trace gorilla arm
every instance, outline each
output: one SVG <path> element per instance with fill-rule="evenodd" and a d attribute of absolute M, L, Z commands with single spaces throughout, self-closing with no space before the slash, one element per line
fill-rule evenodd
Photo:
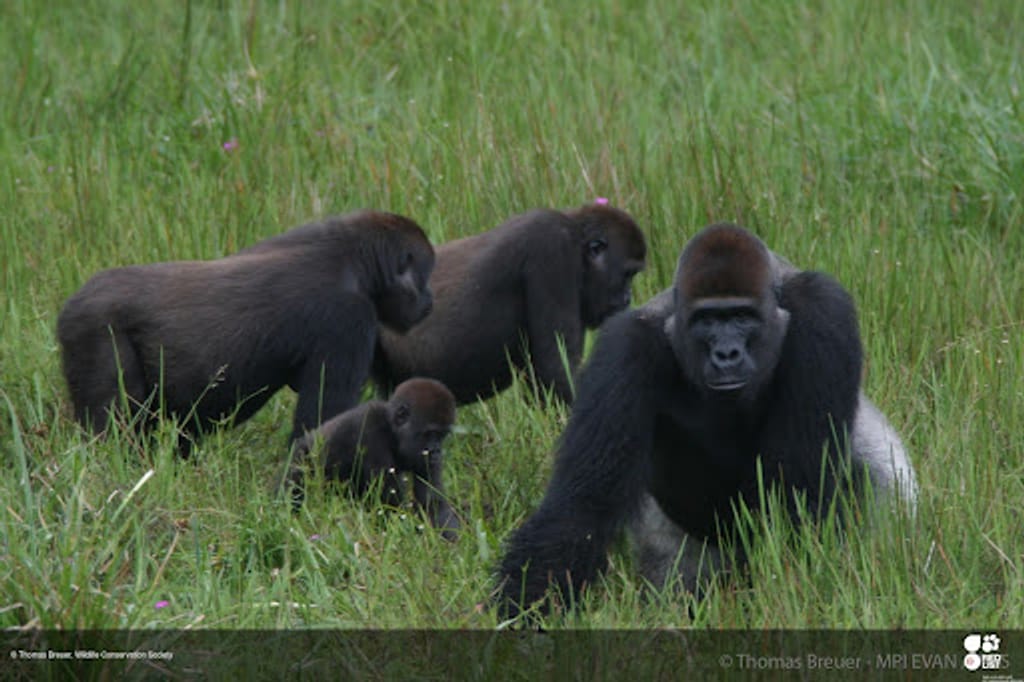
<path fill-rule="evenodd" d="M 806 492 L 809 509 L 815 514 L 828 508 L 838 483 L 836 477 L 847 473 L 845 457 L 860 398 L 860 383 L 863 355 L 854 303 L 848 293 L 832 277 L 808 270 L 786 280 L 782 288 L 780 306 L 790 312 L 788 329 L 773 383 L 773 396 L 763 398 L 769 407 L 760 441 L 765 472 L 769 480 L 781 469 L 788 489 L 798 488 Z M 827 452 L 826 469 L 822 469 L 822 451 Z"/>
<path fill-rule="evenodd" d="M 423 473 L 415 472 L 413 476 L 413 493 L 416 503 L 425 511 L 435 527 L 442 529 L 442 536 L 449 540 L 457 537 L 456 531 L 460 528 L 461 524 L 455 512 L 448 501 L 443 487 L 442 468 L 442 462 L 439 454 L 432 454 L 424 458 L 428 460 L 427 471 Z"/>
<path fill-rule="evenodd" d="M 577 264 L 578 250 L 569 233 L 548 233 L 530 235 L 535 239 L 545 238 L 548 243 L 548 252 L 544 258 L 532 258 L 525 265 L 525 292 L 526 333 L 534 379 L 540 388 L 550 388 L 566 404 L 572 404 L 573 394 L 570 372 L 579 365 L 582 353 L 584 330 L 580 320 L 582 275 Z M 567 363 L 563 361 L 559 346 L 559 336 L 564 344 Z"/>
<path fill-rule="evenodd" d="M 851 429 L 851 456 L 855 467 L 866 465 L 876 496 L 887 497 L 894 496 L 907 502 L 911 510 L 915 509 L 918 490 L 914 470 L 902 439 L 883 413 L 865 395 L 862 388 L 858 402 L 857 414 Z M 801 272 L 791 262 L 773 251 L 772 256 L 774 269 L 780 282 L 784 283 Z"/>
<path fill-rule="evenodd" d="M 309 349 L 290 386 L 298 393 L 290 442 L 294 442 L 327 420 L 357 405 L 362 386 L 367 380 L 377 337 L 377 315 L 371 302 L 356 295 L 344 294 L 339 296 L 333 305 L 304 311 L 323 332 L 312 341 L 314 347 Z"/>
<path fill-rule="evenodd" d="M 540 507 L 509 539 L 499 571 L 501 607 L 513 615 L 544 596 L 549 584 L 558 587 L 564 600 L 571 600 L 605 568 L 608 548 L 616 534 L 639 503 L 648 483 L 655 419 L 661 399 L 676 373 L 672 355 L 661 329 L 664 319 L 638 311 L 617 315 L 605 324 L 589 361 L 579 380 L 579 393 L 559 449 L 552 478 Z"/>

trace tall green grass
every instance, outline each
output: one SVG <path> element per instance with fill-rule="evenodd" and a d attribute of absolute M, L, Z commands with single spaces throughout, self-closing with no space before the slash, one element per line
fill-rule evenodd
<path fill-rule="evenodd" d="M 615 551 L 606 578 L 585 595 L 586 608 L 548 620 L 551 627 L 1024 627 L 1024 228 L 1023 4 L 1012 0 L 974 2 L 669 2 L 505 3 L 35 2 L 14 0 L 0 6 L 0 265 L 0 507 L 0 627 L 74 628 L 338 626 L 342 627 L 491 628 L 499 622 L 483 605 L 503 538 L 531 512 L 542 494 L 566 411 L 539 406 L 520 385 L 492 401 L 459 411 L 460 431 L 448 440 L 447 490 L 465 517 L 465 531 L 456 543 L 444 542 L 423 520 L 314 490 L 297 517 L 270 492 L 282 471 L 292 396 L 281 394 L 245 427 L 207 437 L 189 463 L 177 461 L 169 427 L 144 449 L 125 438 L 92 439 L 70 420 L 53 328 L 61 303 L 97 269 L 130 263 L 216 257 L 325 214 L 370 206 L 412 215 L 436 242 L 475 233 L 533 206 L 575 206 L 602 195 L 633 213 L 649 235 L 650 264 L 636 282 L 640 300 L 666 286 L 682 244 L 709 220 L 740 220 L 800 267 L 832 271 L 857 299 L 868 360 L 865 387 L 905 436 L 922 484 L 918 514 L 843 538 L 768 526 L 753 554 L 750 580 L 723 582 L 701 603 L 645 590 L 625 551 Z"/>

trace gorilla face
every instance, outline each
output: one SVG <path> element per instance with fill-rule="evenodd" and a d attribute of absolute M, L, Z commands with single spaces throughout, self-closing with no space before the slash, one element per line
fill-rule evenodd
<path fill-rule="evenodd" d="M 381 322 L 398 333 L 405 333 L 429 314 L 433 305 L 433 295 L 428 283 L 434 264 L 434 252 L 423 249 L 419 254 L 409 250 L 401 257 L 396 267 L 392 280 L 378 301 L 377 307 Z"/>
<path fill-rule="evenodd" d="M 581 239 L 583 274 L 581 305 L 581 318 L 587 328 L 598 328 L 606 318 L 627 308 L 631 302 L 631 285 L 633 277 L 644 269 L 646 261 L 646 244 L 643 235 L 630 215 L 623 211 L 606 205 L 593 204 L 565 213 L 579 226 Z"/>
<path fill-rule="evenodd" d="M 702 381 L 697 382 L 712 391 L 733 391 L 741 389 L 753 378 L 757 369 L 750 347 L 758 340 L 762 325 L 755 309 L 746 306 L 712 302 L 697 307 L 688 319 L 689 335 L 693 344 L 699 349 L 700 373 Z"/>
<path fill-rule="evenodd" d="M 753 398 L 771 377 L 777 364 L 785 334 L 788 314 L 776 306 L 773 297 L 767 295 L 761 300 L 744 297 L 721 297 L 702 299 L 679 306 L 674 327 L 673 349 L 687 379 L 704 393 L 739 400 Z"/>
<path fill-rule="evenodd" d="M 389 410 L 391 426 L 397 442 L 397 458 L 403 469 L 426 477 L 432 468 L 440 466 L 443 453 L 443 442 L 449 434 L 455 419 L 455 400 L 450 391 L 439 382 L 430 379 L 418 378 L 401 383 L 389 403 Z"/>
<path fill-rule="evenodd" d="M 584 276 L 583 321 L 587 327 L 596 328 L 608 317 L 627 308 L 631 302 L 631 288 L 632 280 L 644 267 L 644 259 L 631 257 L 627 249 L 628 244 L 619 244 L 614 239 L 610 245 L 608 239 L 602 237 L 589 239 L 584 246 Z"/>

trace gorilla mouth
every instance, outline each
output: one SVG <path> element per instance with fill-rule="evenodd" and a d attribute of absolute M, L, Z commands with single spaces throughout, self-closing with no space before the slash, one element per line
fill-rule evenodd
<path fill-rule="evenodd" d="M 738 390 L 742 388 L 747 384 L 746 380 L 737 380 L 733 381 L 708 382 L 706 386 L 713 391 L 720 392 L 725 392 Z"/>

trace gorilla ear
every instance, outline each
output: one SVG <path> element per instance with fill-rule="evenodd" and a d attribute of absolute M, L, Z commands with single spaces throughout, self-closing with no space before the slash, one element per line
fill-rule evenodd
<path fill-rule="evenodd" d="M 778 326 L 782 333 L 784 334 L 788 328 L 788 324 L 790 319 L 790 312 L 780 307 L 776 307 L 776 312 L 775 314 Z"/>
<path fill-rule="evenodd" d="M 608 247 L 606 239 L 596 238 L 589 240 L 586 246 L 587 250 L 587 255 L 592 259 L 594 259 L 601 255 Z"/>
<path fill-rule="evenodd" d="M 675 333 L 676 321 L 676 315 L 677 314 L 673 313 L 666 318 L 664 323 L 663 330 L 666 336 L 670 339 L 672 339 Z"/>
<path fill-rule="evenodd" d="M 392 414 L 392 418 L 393 426 L 397 428 L 403 426 L 408 420 L 410 416 L 410 407 L 406 404 L 403 403 L 398 405 Z"/>

